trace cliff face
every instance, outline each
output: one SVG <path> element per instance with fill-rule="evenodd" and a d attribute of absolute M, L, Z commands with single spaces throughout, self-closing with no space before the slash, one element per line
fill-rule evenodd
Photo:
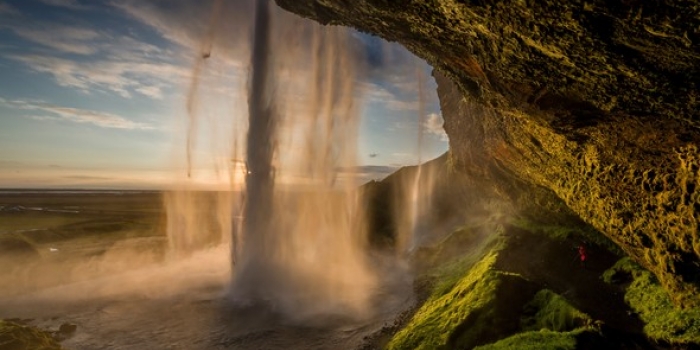
<path fill-rule="evenodd" d="M 350 26 L 400 43 L 435 66 L 445 126 L 449 136 L 452 161 L 463 172 L 483 179 L 506 175 L 552 190 L 579 216 L 616 242 L 624 251 L 655 274 L 680 306 L 700 306 L 700 153 L 700 28 L 700 2 L 693 0 L 653 0 L 582 1 L 524 0 L 500 1 L 461 0 L 276 0 L 281 7 L 323 23 Z"/>

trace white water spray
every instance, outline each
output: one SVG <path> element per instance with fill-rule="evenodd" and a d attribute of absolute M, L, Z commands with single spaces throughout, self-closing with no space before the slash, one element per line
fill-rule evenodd
<path fill-rule="evenodd" d="M 236 253 L 231 296 L 236 300 L 268 303 L 289 316 L 301 318 L 322 314 L 333 314 L 362 317 L 369 313 L 369 302 L 376 282 L 365 256 L 366 219 L 359 207 L 360 201 L 350 184 L 338 180 L 337 168 L 355 164 L 357 116 L 355 108 L 355 69 L 347 30 L 308 23 L 279 23 L 285 18 L 270 11 L 267 1 L 259 1 L 256 11 L 249 92 L 249 129 L 247 141 L 247 167 L 244 221 Z M 287 43 L 272 41 L 271 36 L 284 37 L 281 32 L 307 34 L 309 41 L 286 37 Z M 282 185 L 283 179 L 294 184 L 293 188 Z M 277 63 L 274 59 L 284 57 L 284 64 Z M 301 51 L 297 45 L 308 45 Z"/>

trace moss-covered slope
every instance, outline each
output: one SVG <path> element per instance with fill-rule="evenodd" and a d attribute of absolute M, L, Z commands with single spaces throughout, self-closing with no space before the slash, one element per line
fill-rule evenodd
<path fill-rule="evenodd" d="M 48 333 L 32 327 L 2 320 L 0 320 L 0 349 L 7 350 L 61 350 L 63 349 L 57 341 Z"/>
<path fill-rule="evenodd" d="M 445 128 L 449 136 L 452 161 L 455 167 L 470 175 L 501 180 L 508 176 L 552 191 L 585 221 L 607 235 L 638 263 L 653 272 L 678 306 L 700 306 L 700 158 L 697 153 L 700 140 L 700 4 L 697 0 L 611 1 L 555 1 L 369 0 L 276 0 L 279 5 L 293 12 L 326 23 L 346 25 L 401 43 L 436 67 Z"/>
<path fill-rule="evenodd" d="M 455 238 L 449 237 L 422 254 L 414 254 L 413 261 L 418 273 L 418 280 L 427 297 L 407 321 L 383 348 L 394 350 L 413 349 L 539 349 L 644 348 L 651 346 L 643 331 L 643 326 L 618 294 L 621 288 L 604 283 L 599 275 L 614 263 L 615 255 L 594 244 L 589 245 L 591 260 L 589 266 L 583 267 L 570 257 L 577 255 L 570 245 L 580 241 L 580 236 L 551 236 L 543 232 L 536 233 L 509 225 L 503 226 L 497 223 L 487 223 L 482 226 L 463 228 L 454 232 Z M 462 249 L 463 254 L 437 264 L 424 264 L 421 260 L 429 260 L 448 246 L 456 245 Z M 693 327 L 677 327 L 676 331 L 694 332 Z M 491 235 L 484 238 L 479 231 L 492 228 Z M 669 342 L 668 333 L 654 340 Z M 470 242 L 461 245 L 455 242 Z"/>

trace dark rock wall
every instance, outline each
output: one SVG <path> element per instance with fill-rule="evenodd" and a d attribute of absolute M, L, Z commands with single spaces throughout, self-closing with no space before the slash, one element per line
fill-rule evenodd
<path fill-rule="evenodd" d="M 350 26 L 400 43 L 436 67 L 440 98 L 454 166 L 466 173 L 483 178 L 508 175 L 551 190 L 584 220 L 606 234 L 634 259 L 655 273 L 680 306 L 700 306 L 700 155 L 697 147 L 700 141 L 700 1 L 677 1 L 561 1 L 539 0 L 488 1 L 448 0 L 276 0 L 281 7 L 324 23 Z"/>

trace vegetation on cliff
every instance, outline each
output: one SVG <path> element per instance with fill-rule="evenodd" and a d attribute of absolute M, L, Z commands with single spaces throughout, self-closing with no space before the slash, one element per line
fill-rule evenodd
<path fill-rule="evenodd" d="M 63 350 L 59 343 L 52 337 L 50 333 L 42 331 L 36 328 L 7 321 L 0 320 L 0 349 L 7 350 Z"/>
<path fill-rule="evenodd" d="M 485 331 L 487 323 L 479 319 L 481 314 L 485 316 L 493 301 L 500 281 L 499 274 L 491 269 L 496 257 L 496 253 L 490 253 L 470 269 L 463 275 L 448 273 L 421 308 L 416 313 L 406 327 L 399 331 L 389 344 L 386 349 L 435 349 L 449 344 L 463 348 L 476 342 L 475 336 Z M 453 338 L 460 326 L 469 322 L 473 327 L 469 327 L 469 334 L 462 335 L 458 341 Z M 459 268 L 467 264 L 463 261 L 458 261 Z M 459 279 L 453 282 L 454 277 Z"/>
<path fill-rule="evenodd" d="M 487 349 L 575 349 L 581 335 L 600 339 L 605 344 L 618 344 L 605 342 L 594 319 L 571 304 L 566 298 L 547 288 L 539 281 L 530 279 L 507 268 L 513 261 L 509 255 L 521 253 L 511 247 L 514 232 L 504 232 L 498 224 L 490 223 L 491 235 L 479 240 L 448 237 L 427 253 L 417 254 L 414 260 L 429 260 L 446 246 L 452 246 L 459 241 L 471 243 L 461 247 L 465 253 L 439 265 L 421 264 L 417 266 L 429 266 L 421 275 L 419 284 L 428 283 L 426 300 L 416 311 L 405 326 L 395 334 L 386 347 L 393 350 L 414 349 L 482 348 Z M 478 235 L 478 230 L 473 227 L 456 230 L 453 235 Z M 538 240 L 556 242 L 550 238 L 539 236 Z M 553 274 L 552 279 L 561 277 Z"/>
<path fill-rule="evenodd" d="M 681 310 L 674 307 L 668 294 L 650 272 L 642 268 L 628 258 L 623 258 L 603 274 L 603 278 L 609 283 L 623 283 L 631 279 L 625 294 L 625 300 L 640 316 L 645 323 L 644 330 L 649 337 L 658 341 L 663 341 L 674 344 L 686 344 L 691 343 L 700 344 L 700 308 Z"/>

